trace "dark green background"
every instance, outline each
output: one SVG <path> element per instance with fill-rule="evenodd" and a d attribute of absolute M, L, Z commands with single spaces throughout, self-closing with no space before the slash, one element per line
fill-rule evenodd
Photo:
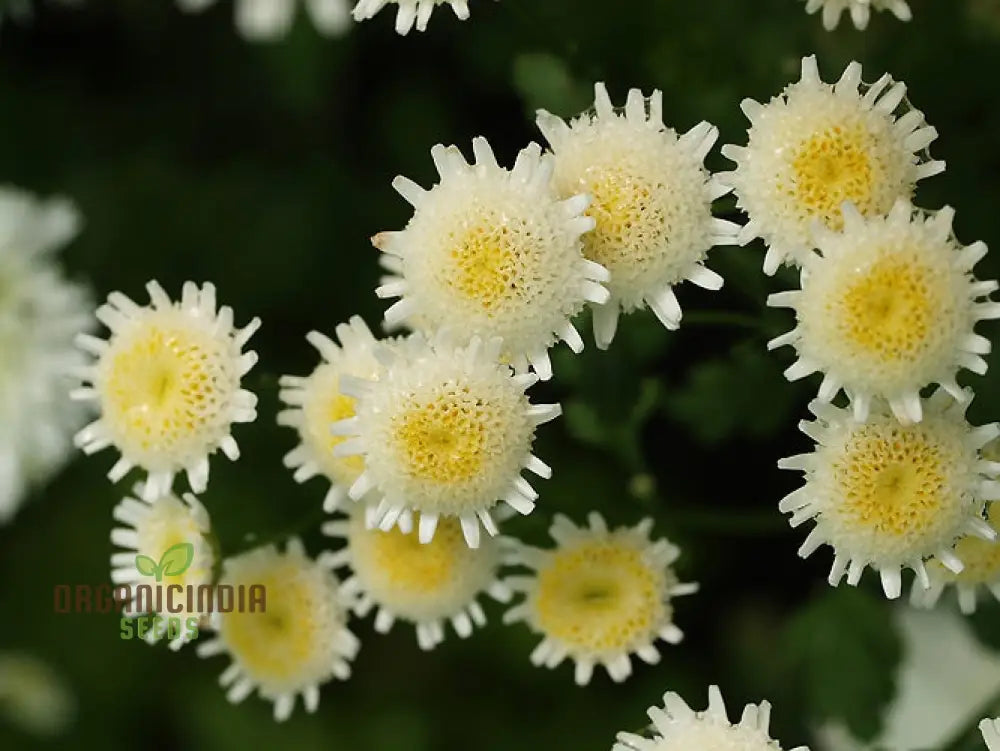
<path fill-rule="evenodd" d="M 372 294 L 379 274 L 369 235 L 403 226 L 410 208 L 389 187 L 396 173 L 431 183 L 430 146 L 487 136 L 505 163 L 536 133 L 532 113 L 539 105 L 568 116 L 588 105 L 594 79 L 604 80 L 619 103 L 629 87 L 663 89 L 667 123 L 684 130 L 703 118 L 720 126 L 723 142 L 744 142 L 741 97 L 767 98 L 796 77 L 800 56 L 815 52 L 828 81 L 857 58 L 871 81 L 887 70 L 909 84 L 911 98 L 942 134 L 931 150 L 949 169 L 920 187 L 919 204 L 956 206 L 959 239 L 999 245 L 1000 102 L 995 85 L 1000 49 L 1000 4 L 994 0 L 914 0 L 912 24 L 879 14 L 864 34 L 845 25 L 831 35 L 794 0 L 472 0 L 472 21 L 459 24 L 447 8 L 436 10 L 427 33 L 401 38 L 391 32 L 393 8 L 336 40 L 320 38 L 302 14 L 291 36 L 275 44 L 249 45 L 235 33 L 228 1 L 201 16 L 183 16 L 166 0 L 91 1 L 79 9 L 41 6 L 32 25 L 5 24 L 0 35 L 0 179 L 45 194 L 63 192 L 78 201 L 87 226 L 63 257 L 73 276 L 89 281 L 100 298 L 116 288 L 144 302 L 143 283 L 155 277 L 173 294 L 184 280 L 213 281 L 241 323 L 258 314 L 265 324 L 251 342 L 262 358 L 248 382 L 262 397 L 258 422 L 235 429 L 245 457 L 234 465 L 217 456 L 205 502 L 226 555 L 295 529 L 318 554 L 322 481 L 297 486 L 279 460 L 295 441 L 291 430 L 275 427 L 278 374 L 309 372 L 315 357 L 303 336 L 359 313 L 375 326 L 384 307 Z M 54 582 L 101 582 L 107 578 L 112 509 L 133 478 L 114 488 L 104 478 L 113 454 L 75 461 L 0 531 L 0 648 L 32 651 L 64 672 L 80 702 L 71 742 L 81 748 L 210 749 L 537 750 L 607 751 L 618 729 L 639 729 L 664 690 L 677 689 L 700 708 L 708 683 L 720 683 L 735 715 L 747 700 L 773 699 L 776 731 L 786 747 L 809 742 L 809 727 L 824 717 L 842 717 L 860 734 L 874 734 L 901 649 L 871 573 L 860 591 L 827 589 L 828 548 L 804 563 L 794 553 L 805 532 L 789 532 L 775 505 L 799 480 L 774 468 L 776 459 L 809 446 L 794 427 L 817 383 L 789 385 L 780 377 L 790 353 L 765 354 L 764 341 L 791 326 L 785 313 L 764 310 L 766 293 L 792 285 L 794 276 L 762 277 L 762 247 L 715 249 L 708 264 L 727 278 L 721 294 L 682 287 L 685 322 L 680 333 L 667 333 L 646 314 L 627 319 L 611 351 L 557 356 L 555 381 L 534 390 L 535 400 L 560 399 L 567 417 L 543 428 L 537 453 L 556 468 L 534 516 L 511 524 L 512 533 L 540 543 L 554 510 L 580 518 L 595 507 L 620 524 L 648 515 L 684 548 L 680 574 L 702 583 L 702 593 L 678 602 L 677 620 L 688 639 L 619 687 L 600 674 L 587 689 L 573 686 L 571 669 L 534 670 L 526 658 L 536 640 L 523 626 L 504 628 L 494 606 L 489 627 L 464 642 L 452 637 L 430 655 L 418 651 L 412 630 L 399 624 L 389 637 L 373 635 L 369 621 L 353 625 L 364 643 L 351 681 L 326 685 L 315 717 L 298 710 L 286 725 L 272 723 L 270 705 L 254 697 L 230 707 L 214 680 L 228 662 L 119 640 L 114 616 L 53 615 L 50 593 Z M 977 423 L 1000 419 L 996 357 L 990 377 L 965 379 L 979 394 L 970 414 Z M 33 748 L 33 739 L 0 725 L 0 749 Z M 996 642 L 1000 618 L 989 610 L 975 621 L 984 638 Z M 994 278 L 1000 271 L 995 254 L 978 266 L 979 277 Z M 712 168 L 729 165 L 715 151 Z M 64 736 L 46 747 L 71 747 Z"/>

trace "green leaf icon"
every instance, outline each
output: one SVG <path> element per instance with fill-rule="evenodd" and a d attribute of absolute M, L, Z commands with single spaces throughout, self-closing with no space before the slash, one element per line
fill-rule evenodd
<path fill-rule="evenodd" d="M 159 563 L 159 569 L 164 576 L 177 576 L 185 572 L 192 563 L 194 554 L 194 547 L 192 543 L 187 542 L 183 542 L 174 545 L 167 549 L 163 554 Z"/>
<path fill-rule="evenodd" d="M 155 560 L 145 555 L 140 554 L 135 557 L 135 564 L 139 573 L 144 576 L 153 576 L 158 574 L 158 566 Z"/>

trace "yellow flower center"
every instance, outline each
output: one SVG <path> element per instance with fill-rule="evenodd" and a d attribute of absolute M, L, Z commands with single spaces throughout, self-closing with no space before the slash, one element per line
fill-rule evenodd
<path fill-rule="evenodd" d="M 489 431 L 496 426 L 503 426 L 507 421 L 495 405 L 476 397 L 466 388 L 455 388 L 431 400 L 411 406 L 400 419 L 396 437 L 409 473 L 418 478 L 442 484 L 449 484 L 470 479 L 478 474 L 488 459 L 486 449 Z"/>
<path fill-rule="evenodd" d="M 835 125 L 814 135 L 801 145 L 791 161 L 795 180 L 794 193 L 800 205 L 806 208 L 810 216 L 822 219 L 830 229 L 841 230 L 843 225 L 841 206 L 844 201 L 852 201 L 863 215 L 868 215 L 878 208 L 872 205 L 873 171 L 866 144 L 867 134 L 861 126 L 846 127 Z"/>
<path fill-rule="evenodd" d="M 202 444 L 215 438 L 202 433 L 220 422 L 235 382 L 229 359 L 209 333 L 177 325 L 165 326 L 152 322 L 114 344 L 109 356 L 109 364 L 101 384 L 104 419 L 124 447 L 146 451 L 167 451 L 195 442 L 192 451 L 203 450 Z"/>
<path fill-rule="evenodd" d="M 848 285 L 842 296 L 839 315 L 839 326 L 843 337 L 869 354 L 877 354 L 881 359 L 891 361 L 912 360 L 928 346 L 931 335 L 939 330 L 934 320 L 947 314 L 948 297 L 940 294 L 931 269 L 914 258 L 888 257 L 876 262 L 859 273 L 856 280 Z"/>
<path fill-rule="evenodd" d="M 313 398 L 307 399 L 303 405 L 306 433 L 315 450 L 316 454 L 327 473 L 343 485 L 349 485 L 354 482 L 364 469 L 364 458 L 356 455 L 341 457 L 333 455 L 333 449 L 345 440 L 347 436 L 335 435 L 331 432 L 331 424 L 355 416 L 355 399 L 339 393 L 339 371 L 331 368 L 326 378 L 316 384 L 318 389 Z"/>
<path fill-rule="evenodd" d="M 208 544 L 187 506 L 175 499 L 168 496 L 157 501 L 151 513 L 137 525 L 137 545 L 138 553 L 146 556 L 158 563 L 167 550 L 180 543 L 189 543 L 195 546 L 195 557 L 190 566 L 179 575 L 164 577 L 161 584 L 197 585 L 206 583 L 211 575 L 210 562 L 199 557 L 198 553 Z M 148 584 L 155 584 L 152 578 L 144 579 L 139 583 Z"/>
<path fill-rule="evenodd" d="M 448 276 L 448 284 L 466 298 L 479 303 L 485 311 L 489 312 L 516 292 L 519 275 L 519 264 L 514 237 L 503 221 L 474 227 L 452 245 L 450 255 L 454 267 L 453 273 Z"/>
<path fill-rule="evenodd" d="M 310 673 L 315 661 L 335 635 L 330 630 L 329 619 L 324 617 L 329 609 L 331 593 L 323 589 L 323 582 L 294 561 L 282 561 L 252 580 L 226 582 L 235 585 L 263 584 L 266 594 L 266 608 L 264 612 L 234 611 L 222 615 L 220 630 L 227 646 L 251 677 L 261 682 L 294 683 L 305 673 Z"/>
<path fill-rule="evenodd" d="M 546 634 L 573 648 L 599 653 L 628 649 L 651 636 L 657 627 L 669 618 L 668 606 L 665 602 L 666 588 L 665 573 L 651 568 L 643 559 L 640 551 L 612 540 L 590 542 L 568 549 L 555 551 L 546 566 L 539 570 L 534 602 L 538 625 Z"/>
<path fill-rule="evenodd" d="M 649 241 L 655 239 L 661 230 L 656 220 L 662 221 L 662 215 L 654 205 L 654 187 L 630 171 L 605 165 L 580 181 L 580 192 L 589 193 L 593 198 L 587 214 L 595 219 L 596 225 L 594 231 L 583 234 L 584 254 L 588 259 L 603 265 L 614 273 L 615 267 L 626 263 L 631 266 L 647 260 L 646 252 Z"/>

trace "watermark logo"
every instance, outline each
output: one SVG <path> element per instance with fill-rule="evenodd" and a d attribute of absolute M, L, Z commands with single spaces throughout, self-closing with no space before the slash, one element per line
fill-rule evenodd
<path fill-rule="evenodd" d="M 188 569 L 193 561 L 194 553 L 194 544 L 186 542 L 181 542 L 172 546 L 165 551 L 158 562 L 146 555 L 138 554 L 135 559 L 137 571 L 144 576 L 154 576 L 157 582 L 162 581 L 162 576 L 180 576 Z"/>

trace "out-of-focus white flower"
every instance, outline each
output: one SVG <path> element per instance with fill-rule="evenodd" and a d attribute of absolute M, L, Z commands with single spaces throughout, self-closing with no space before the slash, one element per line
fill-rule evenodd
<path fill-rule="evenodd" d="M 236 25 L 241 34 L 249 41 L 268 41 L 284 37 L 292 26 L 299 0 L 234 0 Z M 326 36 L 336 36 L 344 33 L 351 24 L 349 0 L 301 0 L 318 31 Z M 186 12 L 199 12 L 214 4 L 217 0 L 178 0 L 179 7 Z"/>
<path fill-rule="evenodd" d="M 395 28 L 398 34 L 405 35 L 414 27 L 418 31 L 425 31 L 429 20 L 436 6 L 444 4 L 450 5 L 456 17 L 462 20 L 467 20 L 470 14 L 467 0 L 359 0 L 353 11 L 353 16 L 356 21 L 364 21 L 372 18 L 386 5 L 397 4 L 398 8 L 395 23 Z"/>
<path fill-rule="evenodd" d="M 538 113 L 537 124 L 549 142 L 555 157 L 554 184 L 564 199 L 582 193 L 593 198 L 587 214 L 596 220 L 596 228 L 583 236 L 583 255 L 609 269 L 611 301 L 594 306 L 594 333 L 599 347 L 608 347 L 614 335 L 619 314 L 649 306 L 667 328 L 677 329 L 682 313 L 672 288 L 686 279 L 706 289 L 720 289 L 723 279 L 702 265 L 709 249 L 716 245 L 735 244 L 739 226 L 712 216 L 711 202 L 731 189 L 711 177 L 702 164 L 718 137 L 718 128 L 703 121 L 681 136 L 663 124 L 661 91 L 654 91 L 648 102 L 637 88 L 630 90 L 624 111 L 616 112 L 603 83 L 596 83 L 594 113 L 585 113 L 568 123 L 543 110 Z"/>
<path fill-rule="evenodd" d="M 0 652 L 0 717 L 36 736 L 51 737 L 63 734 L 72 722 L 76 712 L 76 700 L 63 678 L 49 665 L 32 655 L 19 652 Z"/>
<path fill-rule="evenodd" d="M 908 21 L 912 18 L 912 12 L 905 0 L 806 0 L 806 13 L 813 14 L 822 11 L 822 21 L 824 26 L 828 31 L 836 28 L 843 13 L 848 12 L 852 22 L 857 29 L 864 30 L 869 23 L 871 11 L 891 11 L 899 20 Z"/>
<path fill-rule="evenodd" d="M 73 345 L 74 336 L 92 327 L 91 302 L 87 290 L 64 279 L 51 255 L 77 233 L 80 219 L 74 207 L 63 198 L 40 200 L 14 187 L 0 187 L 0 352 L 4 352 L 0 365 L 0 524 L 11 519 L 31 486 L 42 481 L 64 463 L 72 448 L 72 435 L 85 421 L 88 410 L 70 400 L 71 371 L 83 365 L 86 359 Z"/>

